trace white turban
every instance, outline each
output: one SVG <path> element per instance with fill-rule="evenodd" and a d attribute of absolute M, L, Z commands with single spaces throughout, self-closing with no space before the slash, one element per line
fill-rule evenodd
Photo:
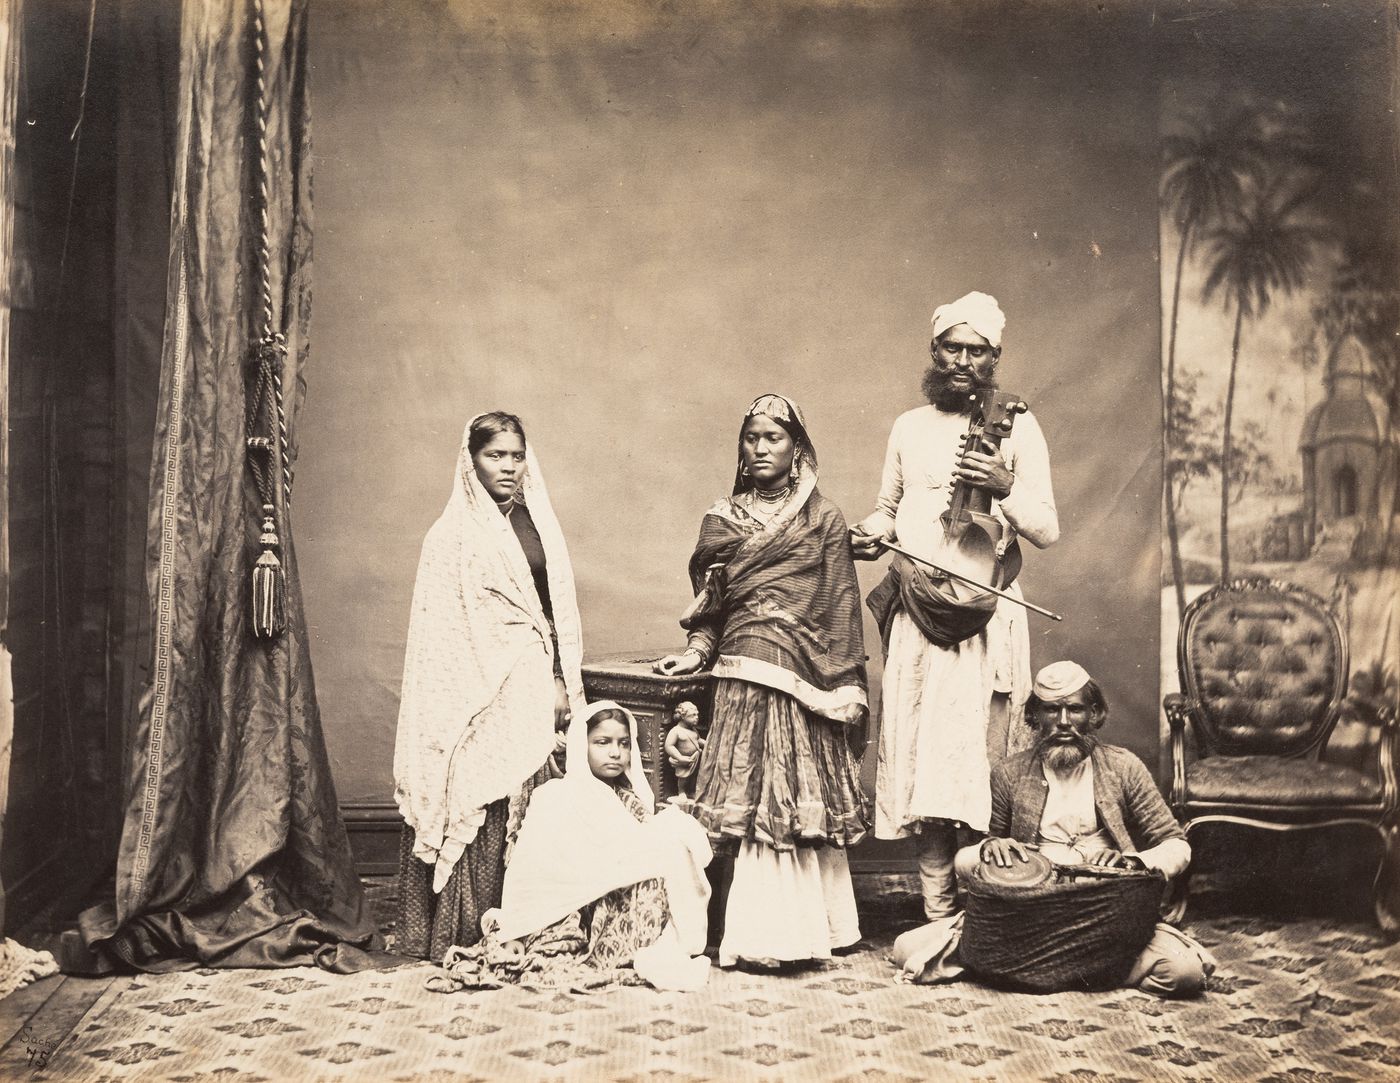
<path fill-rule="evenodd" d="M 1053 663 L 1042 668 L 1037 674 L 1033 683 L 1032 692 L 1040 701 L 1051 702 L 1063 699 L 1077 692 L 1089 682 L 1090 676 L 1084 668 L 1075 662 L 1066 660 Z"/>
<path fill-rule="evenodd" d="M 1000 347 L 1006 318 L 995 298 L 987 294 L 973 291 L 955 301 L 939 306 L 932 315 L 933 336 L 936 340 L 947 330 L 960 324 L 967 324 L 974 332 L 987 340 L 993 348 Z"/>

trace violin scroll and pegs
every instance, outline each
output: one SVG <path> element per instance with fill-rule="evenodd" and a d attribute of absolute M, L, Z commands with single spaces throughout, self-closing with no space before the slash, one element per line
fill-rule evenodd
<path fill-rule="evenodd" d="M 994 416 L 987 423 L 988 428 L 995 431 L 998 438 L 1004 438 L 1011 433 L 1016 415 L 1028 412 L 1029 408 L 1028 403 L 1020 399 L 1009 398 L 1000 404 L 1000 411 L 992 411 Z"/>

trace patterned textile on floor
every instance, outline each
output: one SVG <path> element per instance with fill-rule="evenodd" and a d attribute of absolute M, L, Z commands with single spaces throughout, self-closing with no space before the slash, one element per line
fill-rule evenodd
<path fill-rule="evenodd" d="M 619 888 L 542 929 L 514 940 L 500 940 L 496 913 L 485 915 L 484 934 L 473 946 L 453 947 L 441 959 L 446 972 L 428 985 L 436 991 L 500 988 L 510 983 L 536 988 L 552 987 L 586 991 L 614 984 L 638 984 L 642 979 L 630 968 L 639 951 L 656 943 L 670 919 L 665 884 L 659 879 L 649 879 Z M 640 822 L 650 818 L 641 800 L 627 788 L 616 791 L 623 805 Z"/>
<path fill-rule="evenodd" d="M 474 947 L 449 950 L 443 961 L 443 972 L 429 977 L 424 984 L 434 992 L 455 992 L 504 988 L 512 985 L 534 989 L 550 989 L 583 993 L 621 984 L 642 984 L 642 980 L 634 971 L 608 965 L 594 966 L 589 951 L 589 935 L 582 912 L 575 912 L 547 928 L 522 940 L 499 941 L 492 927 Z"/>
<path fill-rule="evenodd" d="M 1193 1001 L 1165 1001 L 1131 990 L 1039 996 L 991 990 L 968 981 L 937 987 L 899 983 L 884 956 L 893 931 L 824 967 L 776 975 L 716 972 L 703 992 L 677 995 L 630 987 L 583 995 L 517 988 L 444 997 L 426 991 L 423 981 L 436 970 L 424 964 L 344 977 L 305 968 L 277 973 L 204 970 L 115 980 L 33 1080 L 194 1082 L 237 1078 L 244 1083 L 363 1079 L 383 1083 L 477 1080 L 743 1080 L 805 1081 L 1029 1080 L 1047 1083 L 1125 1083 L 1132 1080 L 1187 1080 L 1250 1083 L 1341 1083 L 1400 1078 L 1400 947 L 1385 944 L 1370 925 L 1329 920 L 1284 922 L 1252 917 L 1192 921 L 1190 929 L 1220 960 L 1208 993 Z"/>
<path fill-rule="evenodd" d="M 590 941 L 589 962 L 598 970 L 628 966 L 639 950 L 657 942 L 669 918 L 665 887 L 660 879 L 652 879 L 615 890 L 584 910 Z"/>

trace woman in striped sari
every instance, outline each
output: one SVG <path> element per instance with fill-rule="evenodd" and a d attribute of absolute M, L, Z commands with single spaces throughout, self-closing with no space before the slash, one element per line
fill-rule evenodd
<path fill-rule="evenodd" d="M 817 458 L 799 409 L 782 395 L 763 395 L 748 409 L 740 434 L 738 469 L 732 495 L 720 500 L 705 514 L 690 569 L 696 600 L 681 622 L 690 634 L 685 652 L 659 661 L 657 672 L 679 675 L 711 666 L 715 679 L 711 728 L 700 758 L 693 811 L 718 851 L 735 855 L 718 963 L 730 967 L 742 960 L 761 966 L 829 958 L 833 950 L 852 945 L 861 938 L 845 849 L 863 839 L 870 824 L 869 803 L 859 783 L 859 756 L 868 712 L 860 599 L 843 514 L 817 490 Z"/>

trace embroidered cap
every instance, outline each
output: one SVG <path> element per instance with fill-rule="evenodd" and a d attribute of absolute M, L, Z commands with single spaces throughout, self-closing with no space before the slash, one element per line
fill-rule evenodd
<path fill-rule="evenodd" d="M 1076 662 L 1065 660 L 1050 664 L 1042 668 L 1036 675 L 1031 692 L 1040 700 L 1050 702 L 1062 699 L 1075 693 L 1085 686 L 1091 678 L 1088 672 Z"/>

